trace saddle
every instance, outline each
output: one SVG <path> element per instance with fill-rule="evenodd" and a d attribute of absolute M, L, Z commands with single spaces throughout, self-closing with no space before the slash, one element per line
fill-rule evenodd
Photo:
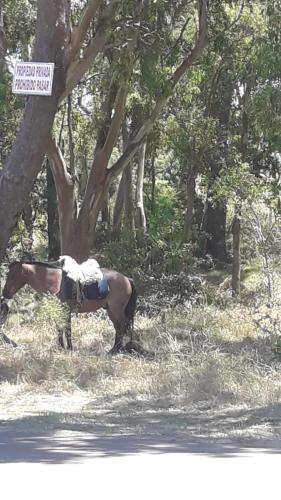
<path fill-rule="evenodd" d="M 95 259 L 89 259 L 80 265 L 75 260 L 68 256 L 63 256 L 59 259 L 63 273 L 63 278 L 62 289 L 65 300 L 74 300 L 77 304 L 81 304 L 84 299 L 93 300 L 101 300 L 107 297 L 108 291 L 108 282 L 102 272 L 98 263 Z"/>

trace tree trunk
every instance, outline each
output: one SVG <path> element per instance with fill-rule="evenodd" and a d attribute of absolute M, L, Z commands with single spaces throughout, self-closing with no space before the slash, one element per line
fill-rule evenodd
<path fill-rule="evenodd" d="M 118 239 L 120 235 L 122 222 L 122 218 L 124 206 L 125 191 L 124 187 L 124 178 L 125 174 L 123 171 L 119 184 L 117 192 L 116 199 L 114 207 L 113 222 L 112 235 L 114 239 Z"/>
<path fill-rule="evenodd" d="M 129 164 L 124 171 L 124 194 L 125 192 L 124 201 L 125 228 L 128 232 L 133 240 L 135 240 L 135 223 L 134 216 L 135 212 L 134 207 L 134 202 L 132 181 L 132 170 Z"/>
<path fill-rule="evenodd" d="M 144 174 L 145 167 L 146 145 L 145 141 L 141 146 L 139 150 L 138 163 L 137 177 L 136 192 L 136 220 L 137 236 L 141 241 L 142 236 L 146 233 L 146 220 L 144 204 L 143 196 Z"/>
<path fill-rule="evenodd" d="M 156 180 L 155 161 L 155 152 L 154 152 L 152 157 L 151 166 L 151 211 L 153 212 L 155 209 L 155 200 L 156 184 Z"/>
<path fill-rule="evenodd" d="M 48 230 L 48 260 L 57 260 L 60 255 L 59 227 L 58 215 L 57 198 L 55 184 L 52 172 L 48 161 L 47 164 L 47 191 L 46 195 L 47 199 L 47 208 Z"/>
<path fill-rule="evenodd" d="M 190 156 L 187 160 L 187 169 L 186 192 L 186 204 L 185 211 L 184 226 L 183 243 L 188 243 L 192 242 L 192 237 L 193 215 L 194 210 L 195 190 L 195 186 L 196 178 L 198 174 L 199 164 L 198 158 L 196 158 L 196 154 L 194 150 L 193 150 Z"/>
<path fill-rule="evenodd" d="M 221 262 L 227 262 L 226 239 L 226 206 L 225 202 L 218 202 L 214 207 L 211 203 L 207 203 L 206 219 L 206 228 L 207 238 L 205 250 L 207 254 L 211 255 L 214 259 Z"/>
<path fill-rule="evenodd" d="M 3 0 L 0 0 L 0 81 L 1 81 L 4 71 L 5 66 L 6 46 L 5 35 L 3 17 Z"/>
<path fill-rule="evenodd" d="M 74 145 L 73 132 L 72 121 L 72 94 L 68 95 L 67 104 L 67 120 L 68 136 L 69 156 L 69 166 L 72 176 L 75 176 L 75 166 Z"/>
<path fill-rule="evenodd" d="M 34 55 L 34 61 L 55 62 L 55 70 L 52 96 L 32 96 L 28 98 L 21 126 L 14 146 L 7 160 L 5 167 L 0 173 L 0 213 L 5 215 L 1 222 L 0 245 L 0 262 L 3 257 L 8 241 L 17 219 L 18 215 L 23 209 L 33 185 L 34 180 L 41 166 L 46 148 L 46 142 L 51 130 L 58 103 L 59 98 L 63 91 L 65 84 L 65 73 L 63 65 L 63 50 L 67 41 L 68 31 L 65 21 L 67 7 L 66 0 L 38 0 L 36 36 Z"/>
<path fill-rule="evenodd" d="M 27 235 L 27 239 L 22 246 L 22 250 L 26 253 L 30 255 L 32 254 L 33 242 L 33 238 L 34 220 L 33 216 L 32 201 L 30 196 L 28 200 L 27 204 L 26 204 L 22 213 L 22 218 L 24 222 L 26 229 Z"/>
<path fill-rule="evenodd" d="M 70 229 L 66 235 L 65 245 L 69 254 L 77 260 L 81 261 L 88 257 L 93 241 L 93 237 L 97 221 L 105 196 L 112 181 L 129 165 L 139 148 L 153 128 L 155 122 L 161 113 L 169 98 L 166 90 L 158 97 L 150 114 L 131 139 L 124 152 L 111 168 L 107 168 L 114 147 L 118 138 L 123 121 L 127 94 L 127 85 L 130 78 L 134 60 L 136 37 L 133 30 L 124 55 L 125 64 L 122 76 L 119 83 L 119 89 L 115 100 L 114 109 L 104 142 L 101 148 L 96 150 L 85 193 L 78 217 L 72 218 L 69 225 Z M 207 39 L 207 0 L 198 0 L 199 23 L 198 36 L 193 48 L 178 67 L 170 79 L 170 96 L 180 80 L 188 70 L 200 57 L 206 45 Z M 68 177 L 62 180 L 59 171 L 57 171 L 56 178 L 60 211 L 63 212 L 68 204 L 60 201 L 64 195 L 60 185 L 68 188 Z M 73 190 L 69 189 L 68 197 L 73 197 Z M 66 170 L 63 166 L 62 171 L 64 176 Z M 71 198 L 68 203 L 71 207 Z M 138 4 L 142 7 L 142 1 Z M 67 83 L 68 91 L 70 87 Z"/>
<path fill-rule="evenodd" d="M 205 223 L 207 240 L 205 245 L 206 253 L 211 255 L 215 259 L 223 262 L 227 262 L 226 238 L 226 201 L 224 200 L 214 203 L 208 201 L 212 194 L 212 187 L 215 180 L 219 177 L 220 173 L 226 162 L 228 147 L 229 124 L 233 94 L 233 88 L 234 84 L 232 74 L 233 62 L 230 58 L 225 65 L 225 73 L 221 75 L 221 80 L 217 82 L 216 96 L 212 104 L 210 104 L 210 115 L 217 119 L 218 123 L 217 149 L 209 160 L 210 173 L 208 195 L 205 216 Z"/>
<path fill-rule="evenodd" d="M 240 199 L 235 209 L 235 213 L 232 225 L 233 243 L 233 254 L 232 277 L 232 293 L 233 297 L 240 295 L 241 287 L 241 204 Z M 245 159 L 246 154 L 248 145 L 249 131 L 249 124 L 248 109 L 250 98 L 251 88 L 251 84 L 246 84 L 243 101 L 242 119 L 241 136 L 240 150 L 242 159 Z"/>
<path fill-rule="evenodd" d="M 241 236 L 241 229 L 240 218 L 237 212 L 233 221 L 232 227 L 233 243 L 233 253 L 232 276 L 232 296 L 239 296 L 241 289 L 241 260 L 240 256 Z"/>
<path fill-rule="evenodd" d="M 123 225 L 132 235 L 133 240 L 135 237 L 135 223 L 136 225 L 135 217 L 133 187 L 133 176 L 131 170 L 131 163 L 124 168 L 119 184 L 114 210 L 114 221 L 113 234 L 114 238 L 119 238 L 122 227 L 122 217 L 124 213 Z M 138 122 L 138 118 L 135 113 L 134 107 L 131 113 L 131 125 L 128 124 L 128 119 L 125 119 L 122 125 L 122 131 L 123 151 L 125 151 L 130 141 L 130 137 L 137 126 Z"/>
<path fill-rule="evenodd" d="M 104 226 L 104 228 L 109 229 L 110 227 L 111 221 L 109 205 L 109 196 L 108 192 L 107 192 L 104 199 L 101 210 L 101 221 Z"/>

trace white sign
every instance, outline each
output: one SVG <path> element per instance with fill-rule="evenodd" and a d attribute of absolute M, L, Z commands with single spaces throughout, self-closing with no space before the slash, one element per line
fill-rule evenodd
<path fill-rule="evenodd" d="M 16 61 L 13 80 L 12 92 L 16 94 L 35 95 L 52 95 L 52 88 L 54 69 L 54 63 L 22 62 Z"/>

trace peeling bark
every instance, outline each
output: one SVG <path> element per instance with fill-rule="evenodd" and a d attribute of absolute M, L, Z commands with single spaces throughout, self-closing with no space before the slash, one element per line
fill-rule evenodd
<path fill-rule="evenodd" d="M 133 63 L 132 56 L 134 45 L 134 41 L 132 41 L 128 48 L 126 81 L 120 86 L 117 95 L 115 105 L 115 112 L 108 130 L 107 135 L 102 148 L 96 151 L 89 177 L 84 198 L 80 210 L 77 221 L 73 221 L 72 228 L 73 229 L 68 248 L 68 253 L 77 259 L 78 261 L 88 257 L 93 239 L 96 222 L 109 186 L 114 178 L 124 171 L 152 129 L 156 120 L 159 116 L 167 102 L 170 95 L 160 95 L 156 102 L 155 106 L 150 115 L 144 122 L 135 135 L 129 142 L 123 154 L 112 167 L 108 169 L 108 163 L 112 153 L 113 148 L 119 135 L 125 108 L 127 93 L 127 85 L 126 83 L 129 79 Z M 199 3 L 199 29 L 198 38 L 194 48 L 175 72 L 171 80 L 171 95 L 174 88 L 185 73 L 201 55 L 205 47 L 207 38 L 207 9 L 206 0 L 201 0 Z"/>
<path fill-rule="evenodd" d="M 134 205 L 133 188 L 132 181 L 133 183 L 132 176 L 132 170 L 129 164 L 124 171 L 124 189 L 125 193 L 124 202 L 125 226 L 128 232 L 130 233 L 132 240 L 135 240 L 135 220 L 134 216 L 135 214 Z"/>
<path fill-rule="evenodd" d="M 71 241 L 73 230 L 73 224 L 75 223 L 77 211 L 76 204 L 76 200 L 74 186 L 74 182 L 71 175 L 68 173 L 67 168 L 59 147 L 50 138 L 47 148 L 47 152 L 56 188 L 58 205 L 59 221 L 60 232 L 61 252 L 63 254 L 67 253 Z"/>
<path fill-rule="evenodd" d="M 194 210 L 195 190 L 195 184 L 196 178 L 198 174 L 199 168 L 199 163 L 198 158 L 194 158 L 195 154 L 194 152 L 191 165 L 188 166 L 188 170 L 186 184 L 186 203 L 185 212 L 184 225 L 183 242 L 188 243 L 192 242 L 192 236 L 193 214 Z"/>
<path fill-rule="evenodd" d="M 68 45 L 65 55 L 65 65 L 66 67 L 75 59 L 84 40 L 87 32 L 89 28 L 90 24 L 102 2 L 101 0 L 93 0 L 89 1 L 83 12 L 78 25 L 72 29 L 70 41 Z"/>
<path fill-rule="evenodd" d="M 123 212 L 124 206 L 125 193 L 124 184 L 124 171 L 123 173 L 119 183 L 116 200 L 115 202 L 113 218 L 113 226 L 112 231 L 113 237 L 117 239 L 120 235 L 122 219 Z"/>
<path fill-rule="evenodd" d="M 6 47 L 6 43 L 4 27 L 3 16 L 3 0 L 0 0 L 0 78 L 1 78 L 4 71 L 5 65 Z"/>
<path fill-rule="evenodd" d="M 84 198 L 78 217 L 76 211 L 76 202 L 73 180 L 69 174 L 59 149 L 51 141 L 47 143 L 58 103 L 66 97 L 85 73 L 96 56 L 103 49 L 110 33 L 118 0 L 114 0 L 102 10 L 100 18 L 103 22 L 98 24 L 96 35 L 85 50 L 80 60 L 77 56 L 91 21 L 91 16 L 99 9 L 99 2 L 89 1 L 78 26 L 69 38 L 65 20 L 67 16 L 67 0 L 38 0 L 37 41 L 34 59 L 45 61 L 55 61 L 56 66 L 53 96 L 49 98 L 32 97 L 28 99 L 25 115 L 17 141 L 8 161 L 7 167 L 0 175 L 0 212 L 5 213 L 15 199 L 12 213 L 7 218 L 7 224 L 1 227 L 0 250 L 1 259 L 17 214 L 24 204 L 26 195 L 30 192 L 33 181 L 40 167 L 44 153 L 47 149 L 57 190 L 62 248 L 62 252 L 67 252 L 79 261 L 88 257 L 99 212 L 110 184 L 114 178 L 124 170 L 146 138 L 167 102 L 169 95 L 165 94 L 160 95 L 150 115 L 144 122 L 117 162 L 108 170 L 108 164 L 118 137 L 123 119 L 127 94 L 127 84 L 132 72 L 136 30 L 127 47 L 126 65 L 116 98 L 114 115 L 109 126 L 104 145 L 96 153 L 89 176 Z M 205 48 L 207 37 L 207 0 L 198 0 L 199 24 L 198 38 L 193 49 L 176 70 L 170 81 L 170 96 L 179 81 L 190 67 L 197 61 Z M 138 2 L 137 10 L 143 8 L 143 2 Z M 5 196 L 1 196 L 1 192 L 5 192 Z"/>
<path fill-rule="evenodd" d="M 77 57 L 76 56 L 81 46 L 91 21 L 90 14 L 95 12 L 101 2 L 90 2 L 92 6 L 88 11 L 86 10 L 79 23 L 78 27 L 73 29 L 72 38 L 66 52 L 65 64 L 67 68 L 66 86 L 64 91 L 60 97 L 60 103 L 74 89 L 91 65 L 96 57 L 104 48 L 111 34 L 112 23 L 114 19 L 115 11 L 118 3 L 117 0 L 113 0 L 103 11 L 99 19 L 99 27 L 95 36 L 91 41 L 87 48 L 85 49 L 81 58 Z"/>
<path fill-rule="evenodd" d="M 54 77 L 53 92 L 52 96 L 32 96 L 28 98 L 21 126 L 15 143 L 4 168 L 0 173 L 0 213 L 6 215 L 2 218 L 0 240 L 0 262 L 3 257 L 8 241 L 17 219 L 18 214 L 22 211 L 33 185 L 34 180 L 41 167 L 46 147 L 46 140 L 52 127 L 55 114 L 57 109 L 59 97 L 62 93 L 65 85 L 65 72 L 63 64 L 63 48 L 67 44 L 68 32 L 65 21 L 67 10 L 67 4 L 65 0 L 38 0 L 38 9 L 36 31 L 36 40 L 34 52 L 34 61 L 54 61 L 56 67 Z"/>
<path fill-rule="evenodd" d="M 146 219 L 144 205 L 143 195 L 144 173 L 145 165 L 146 145 L 145 141 L 141 146 L 139 150 L 138 165 L 137 175 L 136 194 L 136 225 L 138 237 L 141 237 L 146 231 Z"/>

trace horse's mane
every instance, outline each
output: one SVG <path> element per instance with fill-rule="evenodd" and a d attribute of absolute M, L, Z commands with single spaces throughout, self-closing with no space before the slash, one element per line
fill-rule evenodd
<path fill-rule="evenodd" d="M 12 262 L 9 266 L 9 269 L 11 269 L 14 265 L 19 264 L 24 264 L 37 265 L 48 268 L 59 269 L 61 268 L 61 264 L 58 262 L 46 262 L 30 260 L 24 260 L 22 261 L 16 261 Z"/>

